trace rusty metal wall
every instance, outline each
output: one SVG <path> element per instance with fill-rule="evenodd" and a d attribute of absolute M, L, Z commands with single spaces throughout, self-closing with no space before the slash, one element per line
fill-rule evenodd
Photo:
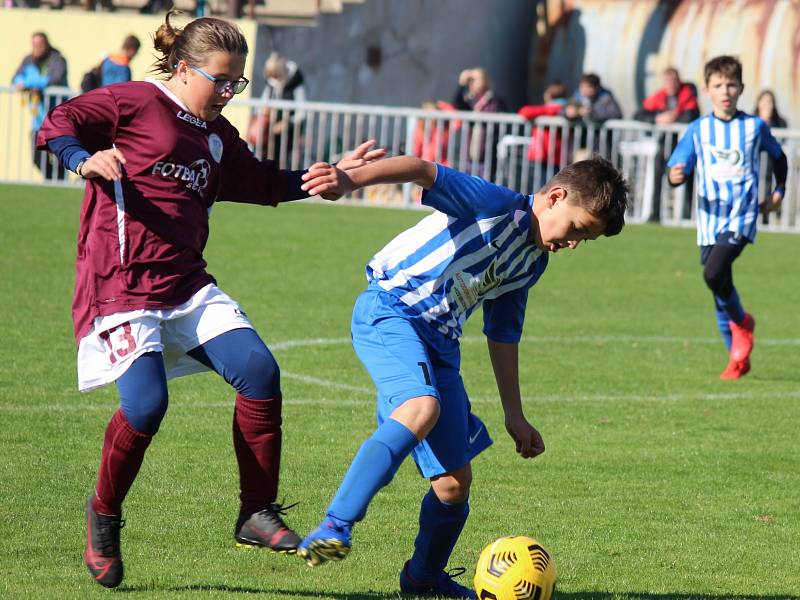
<path fill-rule="evenodd" d="M 537 7 L 537 17 L 529 63 L 530 98 L 536 100 L 548 82 L 559 78 L 573 90 L 582 72 L 596 72 L 617 97 L 626 116 L 631 116 L 643 98 L 659 88 L 659 74 L 667 65 L 678 68 L 684 80 L 695 83 L 700 91 L 702 110 L 707 111 L 710 107 L 703 94 L 703 66 L 708 59 L 721 54 L 734 54 L 742 61 L 745 89 L 739 107 L 752 112 L 758 92 L 766 87 L 775 91 L 779 110 L 793 127 L 800 126 L 800 85 L 797 74 L 800 63 L 800 2 L 794 0 L 541 0 Z"/>

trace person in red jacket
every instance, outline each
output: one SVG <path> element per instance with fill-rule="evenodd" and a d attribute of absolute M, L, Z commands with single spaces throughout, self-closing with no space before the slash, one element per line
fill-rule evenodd
<path fill-rule="evenodd" d="M 550 126 L 534 126 L 531 133 L 531 143 L 528 150 L 528 157 L 535 191 L 545 185 L 550 177 L 559 171 L 562 164 L 562 128 L 554 128 Z M 560 82 L 554 82 L 547 87 L 544 92 L 544 104 L 538 105 L 525 105 L 519 109 L 518 114 L 529 121 L 535 121 L 538 117 L 547 116 L 561 116 L 568 101 L 568 92 L 566 86 Z M 548 170 L 548 164 L 553 168 Z M 551 146 L 551 136 L 553 141 Z"/>
<path fill-rule="evenodd" d="M 682 123 L 689 123 L 700 116 L 695 86 L 681 81 L 678 71 L 673 67 L 667 67 L 662 74 L 663 87 L 645 99 L 634 117 L 638 120 L 657 124 Z"/>

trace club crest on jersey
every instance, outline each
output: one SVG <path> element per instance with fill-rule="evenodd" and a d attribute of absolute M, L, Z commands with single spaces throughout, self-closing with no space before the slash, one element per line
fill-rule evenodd
<path fill-rule="evenodd" d="M 210 150 L 211 155 L 215 162 L 220 163 L 221 158 L 223 153 L 223 143 L 220 137 L 215 133 L 211 133 L 208 138 L 209 152 Z"/>
<path fill-rule="evenodd" d="M 741 179 L 745 176 L 745 170 L 743 162 L 743 154 L 740 150 L 735 148 L 731 149 L 718 148 L 710 144 L 704 144 L 705 149 L 716 160 L 707 167 L 713 177 L 721 181 L 737 181 Z"/>
<path fill-rule="evenodd" d="M 474 276 L 467 272 L 463 271 L 456 272 L 453 278 L 453 283 L 451 290 L 454 296 L 456 303 L 463 312 L 478 303 L 479 299 L 492 289 L 500 285 L 502 279 L 496 272 L 496 261 L 493 260 L 489 266 L 480 278 Z"/>
<path fill-rule="evenodd" d="M 178 119 L 188 122 L 200 128 L 207 129 L 207 123 L 203 120 L 182 110 L 179 109 L 176 115 Z"/>
<path fill-rule="evenodd" d="M 153 167 L 152 174 L 175 179 L 186 182 L 186 187 L 197 192 L 202 192 L 207 186 L 211 168 L 209 162 L 205 159 L 197 159 L 188 166 L 162 161 L 158 161 Z"/>

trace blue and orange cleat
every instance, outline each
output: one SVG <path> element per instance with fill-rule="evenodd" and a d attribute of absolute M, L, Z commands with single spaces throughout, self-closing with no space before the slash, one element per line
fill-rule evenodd
<path fill-rule="evenodd" d="M 456 568 L 446 572 L 442 571 L 433 579 L 423 581 L 414 579 L 408 572 L 408 560 L 400 574 L 400 588 L 403 593 L 419 596 L 431 596 L 436 597 L 478 600 L 477 594 L 468 588 L 457 583 L 453 578 L 465 573 L 465 568 Z"/>
<path fill-rule="evenodd" d="M 732 361 L 742 362 L 748 359 L 754 347 L 754 340 L 755 318 L 750 314 L 745 312 L 745 317 L 741 324 L 737 324 L 732 321 L 730 322 L 731 336 L 731 348 L 730 355 Z"/>
<path fill-rule="evenodd" d="M 297 552 L 306 562 L 310 567 L 318 566 L 328 561 L 337 561 L 345 559 L 351 549 L 352 529 L 352 523 L 338 519 L 329 515 L 325 520 L 300 543 Z"/>
<path fill-rule="evenodd" d="M 750 364 L 749 357 L 741 361 L 737 361 L 731 358 L 729 364 L 720 376 L 720 379 L 725 380 L 735 380 L 740 378 L 750 371 Z"/>

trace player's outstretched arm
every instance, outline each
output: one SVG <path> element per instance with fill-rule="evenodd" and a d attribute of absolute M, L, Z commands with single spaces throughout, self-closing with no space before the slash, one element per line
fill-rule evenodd
<path fill-rule="evenodd" d="M 436 175 L 436 167 L 433 163 L 409 156 L 399 156 L 376 161 L 345 172 L 326 163 L 317 163 L 311 166 L 308 171 L 302 178 L 304 182 L 301 188 L 310 195 L 321 195 L 327 198 L 333 195 L 343 195 L 366 186 L 383 183 L 415 183 L 426 189 L 432 188 Z"/>
<path fill-rule="evenodd" d="M 541 435 L 526 419 L 522 407 L 518 373 L 518 344 L 498 342 L 487 338 L 489 352 L 505 416 L 505 423 L 506 429 L 516 444 L 516 451 L 524 458 L 533 458 L 544 452 L 545 448 Z"/>

